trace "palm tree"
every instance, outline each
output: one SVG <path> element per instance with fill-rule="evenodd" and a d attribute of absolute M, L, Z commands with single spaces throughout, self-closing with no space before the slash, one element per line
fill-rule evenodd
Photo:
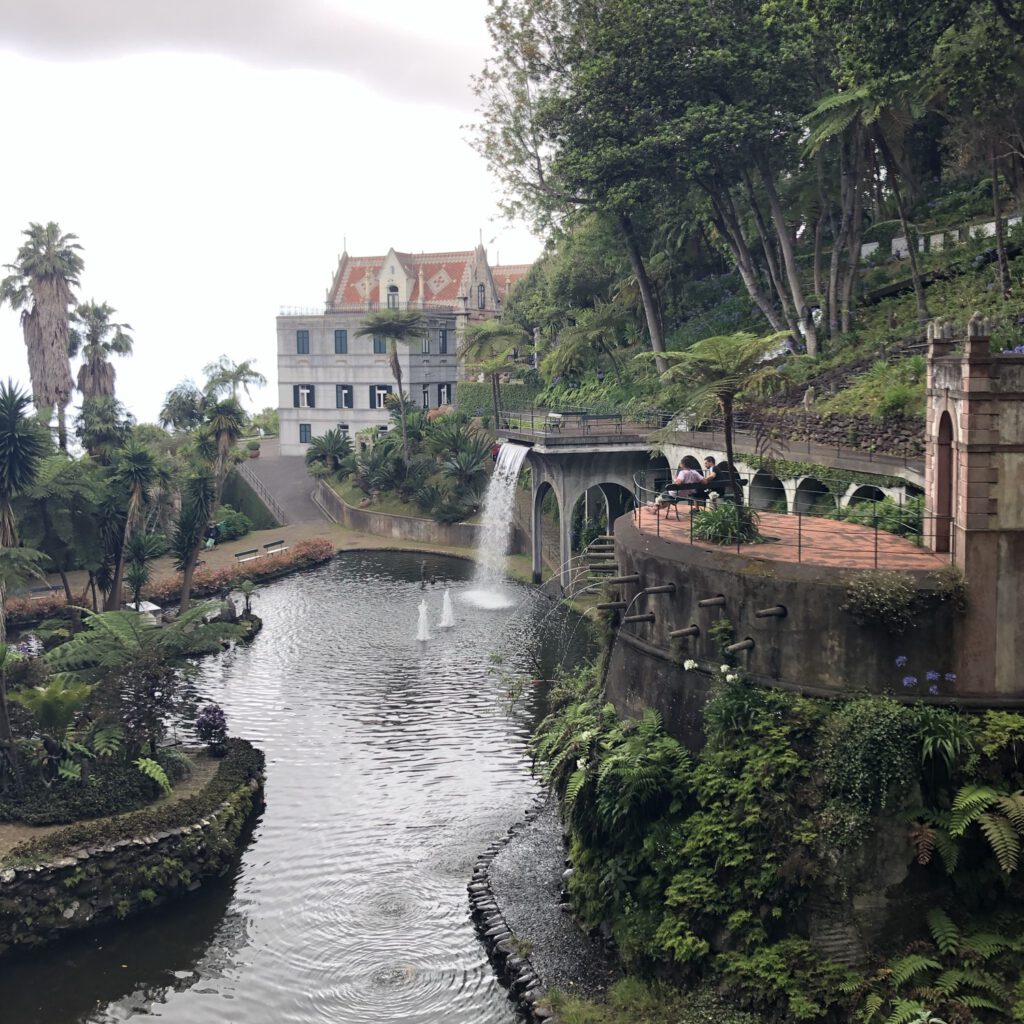
<path fill-rule="evenodd" d="M 78 371 L 77 385 L 85 401 L 102 397 L 113 399 L 115 392 L 116 371 L 110 360 L 111 354 L 128 355 L 132 353 L 133 341 L 127 332 L 131 330 L 130 325 L 111 322 L 111 317 L 116 311 L 106 303 L 98 304 L 93 300 L 78 305 L 71 318 L 73 325 L 70 332 L 69 356 L 73 358 L 81 352 L 84 360 Z"/>
<path fill-rule="evenodd" d="M 923 323 L 931 318 L 916 255 L 916 240 L 911 231 L 906 202 L 900 182 L 906 176 L 897 150 L 902 149 L 907 128 L 925 114 L 929 76 L 904 76 L 892 76 L 886 83 L 875 82 L 847 90 L 824 98 L 804 120 L 811 130 L 808 142 L 808 152 L 815 153 L 829 140 L 843 133 L 852 125 L 860 124 L 875 145 L 882 159 L 908 249 L 908 256 L 919 321 Z"/>
<path fill-rule="evenodd" d="M 687 389 L 684 410 L 700 420 L 720 410 L 724 421 L 726 455 L 734 499 L 737 505 L 742 505 L 742 493 L 734 466 L 733 437 L 735 399 L 742 393 L 752 394 L 765 390 L 777 375 L 776 368 L 766 361 L 778 347 L 781 338 L 788 336 L 788 331 L 760 337 L 747 332 L 738 332 L 732 335 L 711 337 L 698 342 L 685 351 L 668 352 L 663 355 L 671 365 L 662 375 L 663 381 L 683 383 Z"/>
<path fill-rule="evenodd" d="M 500 374 L 507 371 L 509 358 L 517 348 L 528 343 L 529 337 L 521 327 L 497 320 L 471 324 L 467 323 L 462 327 L 458 357 L 488 378 L 491 384 L 495 431 L 499 428 L 501 407 Z"/>
<path fill-rule="evenodd" d="M 251 397 L 249 390 L 249 385 L 264 386 L 267 382 L 266 377 L 255 369 L 254 360 L 246 360 L 236 364 L 227 355 L 222 355 L 218 360 L 204 367 L 203 372 L 207 378 L 205 393 L 210 396 L 216 396 L 229 391 L 233 400 L 238 402 L 238 391 L 241 386 L 247 397 Z"/>
<path fill-rule="evenodd" d="M 16 784 L 20 785 L 16 752 L 7 709 L 6 684 L 6 665 L 8 650 L 3 642 L 6 637 L 6 620 L 4 606 L 8 584 L 32 571 L 38 572 L 37 564 L 44 556 L 32 550 L 18 548 L 17 525 L 12 506 L 13 499 L 32 485 L 48 446 L 46 434 L 39 424 L 24 414 L 30 403 L 29 397 L 9 381 L 0 384 L 0 750 L 5 751 L 12 768 Z"/>
<path fill-rule="evenodd" d="M 185 431 L 195 428 L 202 422 L 204 398 L 203 392 L 191 381 L 183 381 L 171 389 L 165 397 L 164 404 L 160 411 L 158 419 L 161 426 L 178 431 Z"/>
<path fill-rule="evenodd" d="M 397 386 L 397 398 L 401 419 L 403 443 L 403 457 L 407 465 L 410 460 L 406 416 L 406 401 L 403 391 L 403 376 L 398 350 L 398 344 L 407 345 L 424 336 L 426 329 L 426 322 L 421 314 L 396 310 L 386 310 L 369 316 L 362 327 L 356 331 L 356 336 L 361 337 L 374 335 L 387 339 L 390 366 Z"/>
<path fill-rule="evenodd" d="M 143 509 L 152 489 L 160 480 L 163 473 L 152 451 L 146 446 L 130 438 L 128 443 L 116 453 L 113 470 L 113 481 L 114 491 L 127 497 L 124 529 L 116 559 L 113 577 L 105 604 L 105 610 L 113 611 L 121 607 L 121 586 L 127 549 L 132 533 L 141 522 Z"/>
<path fill-rule="evenodd" d="M 353 449 L 351 441 L 347 434 L 338 429 L 334 428 L 321 435 L 312 439 L 305 455 L 305 461 L 307 465 L 322 464 L 331 472 L 336 471 L 344 460 L 352 454 Z"/>
<path fill-rule="evenodd" d="M 171 548 L 175 558 L 175 566 L 183 575 L 179 609 L 179 614 L 183 614 L 189 609 L 193 577 L 206 528 L 216 512 L 214 477 L 199 463 L 183 485 L 181 509 L 171 541 Z"/>
<path fill-rule="evenodd" d="M 12 504 L 16 496 L 26 491 L 33 484 L 48 447 L 46 432 L 25 413 L 31 403 L 28 395 L 16 388 L 12 380 L 0 384 L 0 550 L 18 548 L 17 524 Z M 3 607 L 6 594 L 6 577 L 0 574 L 0 643 L 6 636 L 6 622 Z"/>
<path fill-rule="evenodd" d="M 230 398 L 209 403 L 204 410 L 205 426 L 211 433 L 216 443 L 215 474 L 215 501 L 219 505 L 231 450 L 242 433 L 246 417 L 243 409 L 235 399 Z"/>
<path fill-rule="evenodd" d="M 85 400 L 74 423 L 75 433 L 93 461 L 103 466 L 109 466 L 116 451 L 127 443 L 135 422 L 122 403 L 111 397 L 98 397 Z"/>
<path fill-rule="evenodd" d="M 67 451 L 65 414 L 73 389 L 69 358 L 69 308 L 73 302 L 72 288 L 78 286 L 78 276 L 84 266 L 74 234 L 61 234 L 59 226 L 52 221 L 44 225 L 32 222 L 22 233 L 28 238 L 17 251 L 17 263 L 6 265 L 11 272 L 0 284 L 0 304 L 5 302 L 21 312 L 21 322 L 27 350 L 34 403 L 41 418 L 48 423 L 51 409 L 57 408 L 59 441 L 61 449 Z"/>

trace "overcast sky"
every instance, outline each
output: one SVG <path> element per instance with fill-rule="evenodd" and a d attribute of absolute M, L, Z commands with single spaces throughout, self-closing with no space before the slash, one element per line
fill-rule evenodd
<path fill-rule="evenodd" d="M 54 220 L 79 237 L 86 265 L 78 297 L 108 302 L 134 328 L 135 356 L 117 360 L 118 395 L 141 420 L 154 420 L 166 390 L 224 352 L 236 361 L 254 357 L 271 383 L 249 406 L 276 405 L 275 318 L 280 306 L 321 306 L 344 241 L 353 255 L 383 254 L 389 248 L 436 251 L 471 249 L 482 232 L 491 262 L 531 262 L 541 247 L 521 225 L 507 225 L 497 213 L 498 189 L 466 140 L 475 105 L 468 80 L 487 57 L 486 0 L 391 0 L 387 5 L 335 0 L 0 0 L 0 92 L 5 110 L 5 152 L 0 164 L 0 265 L 13 261 L 28 222 Z M 18 317 L 6 307 L 0 311 L 0 375 L 29 383 Z"/>

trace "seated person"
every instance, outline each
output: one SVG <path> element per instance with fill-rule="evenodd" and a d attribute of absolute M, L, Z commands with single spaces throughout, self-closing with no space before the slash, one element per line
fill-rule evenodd
<path fill-rule="evenodd" d="M 704 475 L 695 457 L 688 455 L 680 461 L 675 477 L 656 498 L 654 503 L 657 508 L 669 503 L 673 503 L 682 497 L 689 497 L 695 494 L 700 488 L 704 481 Z"/>

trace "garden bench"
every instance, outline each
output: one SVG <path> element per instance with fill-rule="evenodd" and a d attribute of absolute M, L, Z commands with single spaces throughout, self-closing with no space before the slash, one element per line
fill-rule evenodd
<path fill-rule="evenodd" d="M 562 413 L 553 412 L 549 412 L 546 417 L 545 428 L 549 431 L 554 431 L 561 432 L 563 417 Z"/>
<path fill-rule="evenodd" d="M 244 551 L 238 552 L 233 555 L 237 562 L 240 563 L 260 557 L 260 553 L 259 549 L 252 549 Z"/>
<path fill-rule="evenodd" d="M 584 413 L 581 417 L 581 424 L 585 433 L 589 434 L 591 426 L 599 426 L 605 424 L 610 424 L 614 426 L 616 433 L 622 433 L 622 415 L 619 413 Z"/>
<path fill-rule="evenodd" d="M 57 588 L 50 585 L 43 585 L 30 588 L 29 592 L 31 600 L 42 599 L 56 592 Z"/>
<path fill-rule="evenodd" d="M 268 555 L 285 551 L 289 548 L 283 538 L 275 541 L 263 544 L 263 549 Z"/>

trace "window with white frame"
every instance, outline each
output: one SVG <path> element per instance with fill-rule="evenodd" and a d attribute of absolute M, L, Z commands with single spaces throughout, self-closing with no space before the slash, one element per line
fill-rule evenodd
<path fill-rule="evenodd" d="M 336 408 L 350 409 L 353 408 L 353 385 L 336 384 Z"/>
<path fill-rule="evenodd" d="M 442 383 L 438 385 L 438 406 L 451 405 L 451 391 L 452 385 L 449 383 Z"/>
<path fill-rule="evenodd" d="M 297 384 L 293 386 L 293 407 L 300 408 L 315 408 L 315 386 L 303 384 L 301 385 Z"/>

